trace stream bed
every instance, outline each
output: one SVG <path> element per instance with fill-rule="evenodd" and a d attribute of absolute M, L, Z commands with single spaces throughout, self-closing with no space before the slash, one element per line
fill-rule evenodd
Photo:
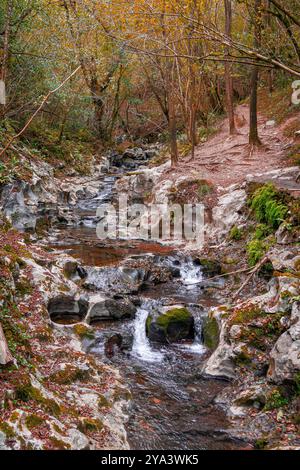
<path fill-rule="evenodd" d="M 229 424 L 223 411 L 214 404 L 214 400 L 227 384 L 219 380 L 207 380 L 201 376 L 201 366 L 210 353 L 204 346 L 201 332 L 203 316 L 208 306 L 218 305 L 218 299 L 213 299 L 205 291 L 201 282 L 203 278 L 202 268 L 188 259 L 180 264 L 177 279 L 144 288 L 139 294 L 139 305 L 134 319 L 111 322 L 100 322 L 93 324 L 96 338 L 87 348 L 88 352 L 118 368 L 131 393 L 132 398 L 127 426 L 128 441 L 131 449 L 158 450 L 230 450 L 245 447 L 245 443 L 232 440 L 228 432 Z M 97 238 L 93 218 L 95 214 L 95 207 L 100 201 L 109 199 L 109 192 L 112 187 L 109 178 L 103 196 L 99 195 L 95 201 L 82 201 L 77 209 L 89 222 L 73 228 L 57 227 L 50 233 L 49 246 L 61 252 L 67 253 L 76 258 L 86 267 L 105 269 L 117 269 L 121 262 L 131 257 L 158 256 L 161 260 L 183 255 L 170 246 L 140 241 L 114 241 L 103 243 Z M 178 344 L 158 345 L 149 341 L 146 335 L 146 322 L 149 312 L 160 304 L 194 306 L 195 338 L 191 341 L 185 341 Z M 125 351 L 118 351 L 110 357 L 105 356 L 105 336 L 113 334 L 128 338 L 128 346 Z"/>

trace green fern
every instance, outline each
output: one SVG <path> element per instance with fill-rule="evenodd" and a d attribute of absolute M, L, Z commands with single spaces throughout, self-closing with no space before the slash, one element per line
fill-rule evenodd
<path fill-rule="evenodd" d="M 280 196 L 278 192 L 273 184 L 269 183 L 260 188 L 256 190 L 252 198 L 251 203 L 251 209 L 254 211 L 256 219 L 261 223 L 267 224 L 274 229 L 278 228 L 279 226 L 284 220 L 288 212 L 287 206 L 280 200 Z"/>

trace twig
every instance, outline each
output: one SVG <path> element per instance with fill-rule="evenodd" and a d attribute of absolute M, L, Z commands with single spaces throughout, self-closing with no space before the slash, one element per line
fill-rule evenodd
<path fill-rule="evenodd" d="M 246 280 L 235 294 L 232 299 L 234 302 L 239 295 L 250 281 L 258 270 L 269 260 L 269 255 L 267 254 L 252 270 Z"/>
<path fill-rule="evenodd" d="M 33 120 L 42 109 L 43 107 L 50 97 L 52 95 L 62 88 L 81 68 L 81 66 L 79 66 L 57 87 L 49 92 L 44 98 L 43 100 L 37 109 L 27 122 L 21 131 L 10 139 L 10 140 L 0 153 L 0 158 L 4 155 L 14 141 L 20 137 L 25 131 L 29 126 Z"/>

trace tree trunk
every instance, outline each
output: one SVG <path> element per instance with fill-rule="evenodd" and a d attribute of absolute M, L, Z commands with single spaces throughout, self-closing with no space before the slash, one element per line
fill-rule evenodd
<path fill-rule="evenodd" d="M 229 131 L 230 135 L 236 134 L 235 120 L 234 115 L 233 90 L 232 67 L 229 61 L 225 61 L 225 75 L 226 97 L 226 104 L 229 122 Z M 232 7 L 231 0 L 224 0 L 225 10 L 225 33 L 228 38 L 232 38 Z M 230 56 L 230 50 L 227 46 L 226 51 L 226 56 L 228 60 Z"/>
<path fill-rule="evenodd" d="M 176 121 L 175 110 L 175 106 L 173 93 L 172 86 L 169 88 L 171 88 L 168 95 L 168 105 L 169 109 L 168 116 L 169 138 L 171 158 L 171 166 L 174 167 L 178 164 L 178 155 L 177 136 Z"/>
<path fill-rule="evenodd" d="M 13 362 L 13 358 L 9 350 L 7 343 L 1 324 L 0 325 L 0 365 L 7 365 Z"/>
<path fill-rule="evenodd" d="M 0 102 L 1 108 L 1 114 L 3 115 L 5 114 L 6 98 L 6 82 L 8 65 L 9 51 L 10 36 L 11 28 L 11 23 L 13 8 L 13 4 L 12 0 L 7 0 L 6 8 L 5 27 L 4 32 L 3 49 L 3 53 L 2 57 L 0 74 L 1 90 Z"/>
<path fill-rule="evenodd" d="M 257 146 L 262 145 L 258 134 L 257 101 L 257 97 L 259 77 L 259 70 L 258 66 L 253 66 L 252 68 L 250 84 L 251 93 L 250 98 L 250 120 L 249 143 L 252 146 Z M 254 19 L 254 48 L 259 49 L 261 42 L 261 4 L 262 0 L 255 0 Z"/>

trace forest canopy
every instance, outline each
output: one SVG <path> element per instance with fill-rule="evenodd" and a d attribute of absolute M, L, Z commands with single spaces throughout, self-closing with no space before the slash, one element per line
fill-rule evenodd
<path fill-rule="evenodd" d="M 9 135 L 18 134 L 50 91 L 59 88 L 48 99 L 22 135 L 46 150 L 56 151 L 58 144 L 67 146 L 88 142 L 103 147 L 119 141 L 160 140 L 169 142 L 172 162 L 176 165 L 179 157 L 178 134 L 185 134 L 188 147 L 192 150 L 201 139 L 201 129 L 207 129 L 214 116 L 228 112 L 230 133 L 235 133 L 234 104 L 250 96 L 250 119 L 249 141 L 250 145 L 260 145 L 260 139 L 257 130 L 257 91 L 260 86 L 267 86 L 270 93 L 278 86 L 288 86 L 300 76 L 300 17 L 299 0 L 175 0 L 171 2 L 166 0 L 4 0 L 0 6 L 0 43 L 1 65 L 0 78 L 6 97 L 1 106 L 1 129 L 5 146 Z M 69 77 L 78 67 L 78 72 Z"/>

